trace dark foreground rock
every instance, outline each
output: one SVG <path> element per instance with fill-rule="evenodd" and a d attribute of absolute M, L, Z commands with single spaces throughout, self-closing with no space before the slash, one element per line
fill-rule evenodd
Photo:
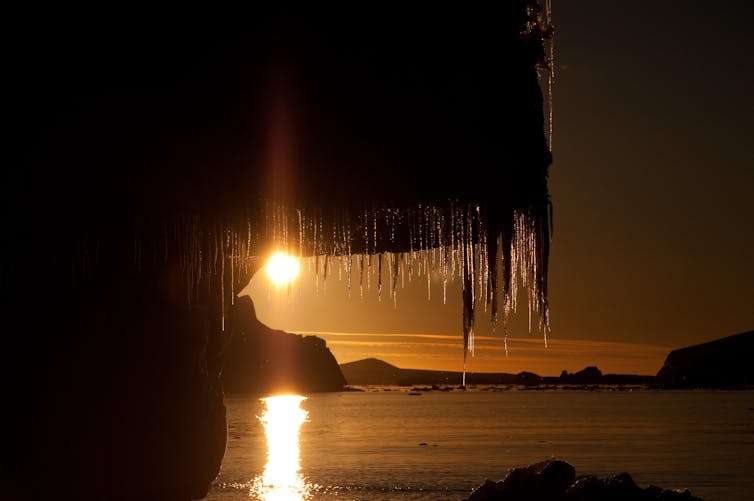
<path fill-rule="evenodd" d="M 702 501 L 687 490 L 672 490 L 654 486 L 642 488 L 637 485 L 628 473 L 622 473 L 609 478 L 599 478 L 591 475 L 577 476 L 573 466 L 562 460 L 550 459 L 524 467 L 511 469 L 503 480 L 497 482 L 489 480 L 473 491 L 466 501 L 647 501 L 654 500 L 671 501 L 675 500 Z"/>

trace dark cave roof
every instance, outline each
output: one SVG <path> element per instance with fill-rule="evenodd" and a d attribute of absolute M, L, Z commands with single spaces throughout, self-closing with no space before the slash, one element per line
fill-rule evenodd
<path fill-rule="evenodd" d="M 535 50 L 519 38 L 526 2 L 518 0 L 487 7 L 317 5 L 256 8 L 244 16 L 185 10 L 164 15 L 133 12 L 103 17 L 91 22 L 67 10 L 64 23 L 52 13 L 47 20 L 33 13 L 16 28 L 25 35 L 17 39 L 14 116 L 24 160 L 13 177 L 24 194 L 18 200 L 48 201 L 61 212 L 85 217 L 93 206 L 105 213 L 197 212 L 225 214 L 238 210 L 241 203 L 261 198 L 276 198 L 297 207 L 350 207 L 371 204 L 401 205 L 459 199 L 521 207 L 546 195 L 545 176 L 551 159 L 543 132 L 541 94 L 533 61 Z"/>

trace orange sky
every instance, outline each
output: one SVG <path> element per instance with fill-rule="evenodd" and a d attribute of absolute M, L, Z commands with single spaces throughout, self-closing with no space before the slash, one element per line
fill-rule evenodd
<path fill-rule="evenodd" d="M 575 372 L 589 366 L 597 366 L 604 373 L 655 375 L 671 348 L 666 346 L 562 339 L 550 339 L 546 347 L 540 338 L 508 338 L 508 355 L 506 357 L 504 340 L 500 337 L 476 336 L 474 354 L 467 357 L 467 370 L 473 372 L 499 372 L 518 373 L 524 371 L 531 371 L 543 376 L 557 376 L 563 370 Z M 463 368 L 462 341 L 461 336 L 417 334 L 381 334 L 308 332 L 324 339 L 340 364 L 368 357 L 378 358 L 402 368 L 437 369 L 460 372 Z"/>
<path fill-rule="evenodd" d="M 316 277 L 305 260 L 300 278 L 289 288 L 279 288 L 271 284 L 265 272 L 257 273 L 244 293 L 250 293 L 260 320 L 270 327 L 296 333 L 316 335 L 324 339 L 340 364 L 369 357 L 379 358 L 399 367 L 459 371 L 463 370 L 462 324 L 460 302 L 460 283 L 457 279 L 447 283 L 445 304 L 442 284 L 436 276 L 427 283 L 426 276 L 415 276 L 398 287 L 395 301 L 390 298 L 386 279 L 381 299 L 377 293 L 375 274 L 360 290 L 357 277 L 352 275 L 350 294 L 345 273 L 335 260 L 334 273 L 325 280 Z M 569 338 L 557 332 L 550 334 L 546 346 L 543 334 L 537 331 L 529 332 L 526 304 L 511 320 L 506 356 L 504 338 L 500 330 L 493 333 L 489 317 L 482 308 L 477 318 L 474 353 L 467 356 L 467 370 L 481 372 L 510 372 L 530 371 L 542 375 L 559 375 L 562 370 L 574 372 L 594 364 L 606 373 L 656 374 L 670 350 L 679 346 Z"/>
<path fill-rule="evenodd" d="M 754 2 L 736 1 L 727 9 L 716 9 L 702 3 L 623 2 L 606 10 L 600 1 L 561 2 L 553 12 L 556 37 L 552 162 L 548 182 L 554 208 L 554 222 L 549 271 L 549 295 L 552 329 L 549 348 L 540 346 L 541 334 L 529 333 L 525 303 L 510 326 L 509 336 L 528 341 L 511 343 L 509 357 L 490 363 L 507 371 L 525 357 L 517 368 L 556 374 L 562 369 L 577 370 L 590 363 L 605 371 L 657 372 L 666 350 L 710 341 L 754 329 L 754 212 L 750 204 L 754 180 L 751 151 L 754 67 L 746 62 L 754 51 L 749 33 Z M 425 281 L 399 290 L 396 306 L 385 293 L 378 303 L 374 284 L 362 300 L 355 282 L 350 299 L 335 274 L 318 291 L 307 281 L 288 296 L 272 298 L 263 284 L 252 284 L 252 293 L 260 318 L 271 326 L 295 332 L 350 332 L 445 335 L 453 337 L 422 348 L 413 339 L 384 337 L 378 346 L 375 338 L 326 336 L 337 357 L 343 361 L 359 358 L 358 345 L 365 348 L 363 356 L 380 356 L 398 365 L 422 366 L 432 360 L 458 368 L 462 349 L 445 346 L 462 335 L 460 285 L 448 288 L 447 304 L 443 304 L 441 283 L 431 279 L 429 300 Z M 500 342 L 487 346 L 480 340 L 473 364 L 488 364 L 489 349 L 500 358 Z M 477 336 L 493 336 L 484 312 L 477 318 Z M 661 345 L 658 352 L 646 345 Z"/>
<path fill-rule="evenodd" d="M 547 375 L 595 364 L 604 371 L 656 373 L 666 350 L 705 342 L 754 329 L 754 214 L 751 203 L 754 174 L 751 151 L 754 66 L 747 63 L 753 50 L 749 27 L 754 3 L 738 1 L 728 9 L 714 9 L 703 3 L 624 2 L 608 10 L 596 1 L 560 2 L 553 14 L 556 34 L 553 157 L 548 183 L 554 208 L 554 231 L 550 255 L 549 290 L 552 330 L 548 349 L 540 345 L 541 334 L 529 333 L 525 305 L 511 324 L 510 337 L 528 341 L 511 343 L 508 359 L 500 357 L 500 343 L 479 341 L 473 363 L 508 371 L 515 366 Z M 417 338 L 369 337 L 324 335 L 341 362 L 359 358 L 358 347 L 364 347 L 363 356 L 379 356 L 398 365 L 416 365 L 429 359 L 458 368 L 462 356 L 460 347 L 445 346 L 461 336 L 460 285 L 449 288 L 447 304 L 443 304 L 441 283 L 432 280 L 428 301 L 426 282 L 399 290 L 397 307 L 386 296 L 378 303 L 374 287 L 361 299 L 356 283 L 350 297 L 334 275 L 329 278 L 326 291 L 305 281 L 289 295 L 268 295 L 266 285 L 252 282 L 251 292 L 260 318 L 270 326 L 296 332 L 319 332 L 448 335 L 429 346 L 416 343 Z M 487 318 L 482 313 L 477 320 L 477 336 L 493 336 Z M 411 350 L 422 355 L 409 363 Z"/>

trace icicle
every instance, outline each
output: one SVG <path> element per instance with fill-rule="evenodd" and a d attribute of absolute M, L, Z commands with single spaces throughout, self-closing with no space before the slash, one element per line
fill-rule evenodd
<path fill-rule="evenodd" d="M 382 281 L 382 262 L 383 256 L 382 254 L 378 254 L 377 258 L 378 262 L 377 273 L 378 284 L 377 288 L 378 296 L 378 301 L 381 301 Z"/>
<path fill-rule="evenodd" d="M 314 259 L 315 259 L 314 273 L 315 283 L 315 294 L 319 294 L 319 258 L 320 260 L 319 254 L 316 254 Z"/>
<path fill-rule="evenodd" d="M 408 267 L 409 283 L 411 280 L 412 270 L 412 266 L 414 258 L 414 235 L 415 215 L 413 209 L 410 209 L 408 213 L 408 230 L 409 252 Z"/>
<path fill-rule="evenodd" d="M 555 39 L 552 21 L 552 13 L 551 0 L 546 0 L 546 24 L 549 31 L 549 62 L 548 85 L 548 135 L 549 139 L 548 144 L 550 150 L 552 151 L 553 145 L 553 86 L 555 78 L 556 67 L 555 62 Z"/>
<path fill-rule="evenodd" d="M 425 249 L 423 233 L 423 215 L 422 206 L 423 205 L 419 204 L 418 209 L 420 219 L 419 222 L 418 227 L 419 249 L 421 252 Z"/>
<path fill-rule="evenodd" d="M 251 256 L 250 254 L 252 245 L 251 240 L 251 220 L 247 218 L 247 242 L 246 247 L 247 253 L 246 258 L 247 256 L 247 261 Z"/>
<path fill-rule="evenodd" d="M 492 332 L 494 333 L 496 329 L 498 318 L 498 285 L 497 281 L 498 277 L 498 257 L 500 246 L 500 238 L 497 227 L 489 231 L 493 234 L 487 238 L 487 268 L 486 272 L 488 285 L 488 293 L 486 299 L 490 307 L 490 316 Z"/>
<path fill-rule="evenodd" d="M 235 278 L 236 280 L 235 271 L 235 260 L 234 256 L 233 249 L 231 249 L 231 253 L 229 258 L 230 262 L 230 276 L 231 296 L 230 294 L 231 302 L 232 307 L 235 303 Z"/>
<path fill-rule="evenodd" d="M 360 299 L 364 298 L 363 284 L 364 282 L 365 262 L 365 258 L 362 253 L 359 258 L 359 283 Z"/>
<path fill-rule="evenodd" d="M 367 290 L 371 290 L 371 284 L 372 264 L 372 256 L 370 253 L 367 257 Z"/>
<path fill-rule="evenodd" d="M 447 304 L 447 287 L 448 283 L 447 262 L 447 258 L 441 268 L 442 278 L 443 301 L 443 304 Z"/>
<path fill-rule="evenodd" d="M 346 253 L 347 259 L 346 263 L 347 281 L 347 289 L 349 297 L 351 293 L 351 284 L 352 262 L 351 234 L 350 222 L 346 221 L 346 225 L 344 227 L 344 234 Z"/>
<path fill-rule="evenodd" d="M 327 284 L 327 278 L 329 274 L 330 270 L 329 271 L 330 265 L 330 260 L 329 256 L 325 256 L 323 260 L 323 274 L 322 283 L 323 291 L 326 292 Z"/>
<path fill-rule="evenodd" d="M 405 286 L 405 275 L 406 257 L 406 253 L 398 253 L 397 261 L 398 259 L 398 271 L 400 278 L 400 286 L 402 290 Z"/>
<path fill-rule="evenodd" d="M 297 208 L 298 223 L 299 243 L 299 258 L 302 258 L 304 255 L 304 224 L 302 210 Z"/>
<path fill-rule="evenodd" d="M 319 245 L 318 254 L 322 255 L 326 255 L 325 243 L 324 238 L 324 224 L 323 217 L 320 215 L 318 222 L 319 231 L 318 236 Z"/>
<path fill-rule="evenodd" d="M 188 284 L 186 296 L 189 303 L 195 300 L 204 285 L 216 295 L 219 284 L 221 295 L 221 327 L 225 329 L 227 279 L 230 279 L 231 306 L 242 280 L 254 267 L 249 263 L 258 257 L 257 244 L 296 248 L 301 258 L 307 257 L 309 270 L 314 268 L 315 290 L 325 289 L 328 276 L 337 271 L 341 280 L 345 277 L 349 297 L 353 286 L 354 266 L 358 266 L 360 299 L 371 286 L 372 274 L 377 273 L 377 299 L 382 300 L 383 264 L 389 268 L 389 295 L 397 309 L 397 289 L 420 277 L 426 280 L 427 300 L 431 302 L 433 272 L 442 282 L 443 305 L 447 303 L 449 283 L 458 278 L 462 281 L 464 309 L 464 365 L 469 352 L 474 354 L 474 320 L 478 301 L 483 301 L 484 310 L 489 312 L 493 333 L 498 329 L 498 322 L 503 321 L 505 351 L 508 356 L 508 317 L 517 311 L 519 282 L 526 292 L 530 332 L 538 329 L 543 333 L 546 347 L 550 328 L 547 300 L 547 261 L 552 220 L 549 206 L 520 208 L 501 214 L 467 201 L 450 200 L 443 204 L 417 204 L 402 212 L 390 207 L 366 207 L 359 209 L 355 227 L 351 226 L 350 213 L 312 213 L 268 202 L 247 218 L 244 236 L 238 228 L 221 221 L 210 224 L 197 218 L 188 218 L 157 230 L 154 248 L 141 248 L 149 235 L 134 234 L 134 264 L 138 264 L 139 256 L 155 251 L 158 260 L 164 252 L 165 260 L 176 259 Z M 266 225 L 252 228 L 252 219 L 265 221 Z M 169 239 L 170 231 L 176 233 L 174 242 Z"/>
<path fill-rule="evenodd" d="M 373 208 L 372 214 L 373 212 L 373 254 L 377 254 L 377 244 L 378 246 L 377 239 L 377 210 Z"/>
<path fill-rule="evenodd" d="M 315 220 L 313 223 L 313 228 L 312 233 L 314 252 L 315 256 L 321 255 L 321 252 L 319 248 L 319 221 Z M 318 262 L 315 261 L 315 275 L 319 274 L 318 273 Z"/>
<path fill-rule="evenodd" d="M 473 289 L 474 277 L 472 266 L 467 256 L 464 260 L 465 265 L 462 271 L 463 275 L 462 293 L 463 305 L 463 336 L 464 358 L 464 368 L 465 366 L 468 352 L 473 349 L 474 308 L 474 293 Z M 472 250 L 466 247 L 463 252 L 467 254 Z"/>
<path fill-rule="evenodd" d="M 225 274 L 225 261 L 224 250 L 221 245 L 221 251 L 223 254 L 221 258 L 221 269 L 220 273 L 221 291 L 221 328 L 222 332 L 225 332 L 225 286 L 224 282 Z"/>
<path fill-rule="evenodd" d="M 386 216 L 387 221 L 385 222 L 389 225 L 390 233 L 390 242 L 393 243 L 395 242 L 395 232 L 396 214 L 392 211 L 390 211 Z"/>
<path fill-rule="evenodd" d="M 393 253 L 390 254 L 391 264 L 391 294 L 394 304 L 394 308 L 397 308 L 397 283 L 399 268 L 399 256 Z"/>

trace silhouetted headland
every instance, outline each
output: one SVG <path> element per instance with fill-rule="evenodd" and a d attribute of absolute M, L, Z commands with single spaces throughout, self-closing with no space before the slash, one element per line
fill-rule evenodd
<path fill-rule="evenodd" d="M 234 332 L 225 355 L 222 376 L 222 381 L 225 391 L 230 394 L 265 394 L 281 392 L 307 393 L 314 392 L 343 391 L 346 381 L 334 357 L 323 339 L 313 336 L 303 336 L 269 328 L 257 319 L 253 303 L 247 295 L 237 300 L 233 310 L 234 320 Z"/>
<path fill-rule="evenodd" d="M 562 385 L 647 385 L 655 383 L 655 377 L 650 375 L 612 374 L 604 374 L 596 367 L 588 367 L 575 373 L 562 372 L 560 376 L 541 376 L 535 373 L 526 371 L 516 373 L 494 372 L 466 372 L 466 385 L 519 385 L 528 387 Z M 381 360 L 369 358 L 340 365 L 341 369 L 349 385 L 361 386 L 372 385 L 390 385 L 401 386 L 424 385 L 460 385 L 463 376 L 463 372 L 411 369 L 399 368 Z"/>
<path fill-rule="evenodd" d="M 733 335 L 712 341 L 671 351 L 656 376 L 658 382 L 671 387 L 738 387 L 750 385 L 754 385 L 754 365 L 751 361 L 754 357 L 754 330 Z"/>

